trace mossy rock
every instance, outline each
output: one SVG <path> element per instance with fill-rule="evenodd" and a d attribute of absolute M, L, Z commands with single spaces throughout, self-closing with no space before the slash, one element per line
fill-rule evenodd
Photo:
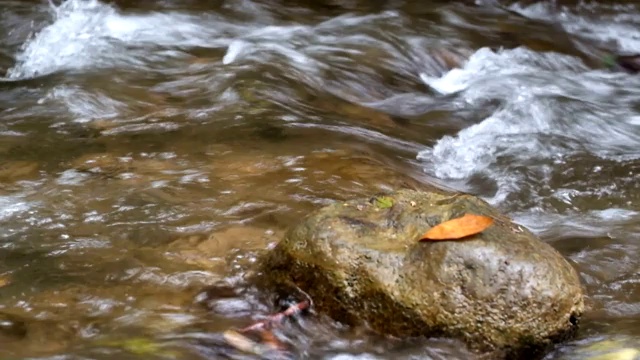
<path fill-rule="evenodd" d="M 316 308 L 337 320 L 349 324 L 365 323 L 381 333 L 396 336 L 432 336 L 456 338 L 464 341 L 472 350 L 489 358 L 532 359 L 541 357 L 555 343 L 573 334 L 583 310 L 583 294 L 578 275 L 569 263 L 551 246 L 538 240 L 530 231 L 512 222 L 484 201 L 474 196 L 409 190 L 400 190 L 383 198 L 361 199 L 331 205 L 316 211 L 287 233 L 282 241 L 260 260 L 261 284 L 273 290 L 294 285 L 305 291 L 313 298 Z M 441 222 L 462 216 L 465 212 L 494 217 L 494 224 L 480 234 L 458 241 L 418 242 L 420 235 Z"/>

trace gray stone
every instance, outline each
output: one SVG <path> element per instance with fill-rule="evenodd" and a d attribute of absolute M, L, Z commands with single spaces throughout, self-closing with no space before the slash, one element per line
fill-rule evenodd
<path fill-rule="evenodd" d="M 261 284 L 272 289 L 294 285 L 305 291 L 313 298 L 316 308 L 337 320 L 349 324 L 365 323 L 381 333 L 396 336 L 431 336 L 455 338 L 464 341 L 472 350 L 489 358 L 539 358 L 555 343 L 574 333 L 583 310 L 583 295 L 578 275 L 571 265 L 554 249 L 477 197 L 461 194 L 401 190 L 387 196 L 393 199 L 393 205 L 388 207 L 372 198 L 336 203 L 316 211 L 287 233 L 281 242 L 260 260 Z M 418 242 L 419 236 L 435 225 L 467 213 L 494 217 L 494 224 L 480 234 L 456 241 Z"/>

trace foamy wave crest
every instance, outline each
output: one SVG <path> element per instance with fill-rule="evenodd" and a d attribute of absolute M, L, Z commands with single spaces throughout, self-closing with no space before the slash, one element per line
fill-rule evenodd
<path fill-rule="evenodd" d="M 216 28 L 204 26 L 210 19 L 175 13 L 155 13 L 140 15 L 127 15 L 119 13 L 114 7 L 95 0 L 69 0 L 56 7 L 52 6 L 51 11 L 53 19 L 52 23 L 41 30 L 23 45 L 22 51 L 16 56 L 17 64 L 6 73 L 9 78 L 28 78 L 60 71 L 82 69 L 90 67 L 107 67 L 130 64 L 140 66 L 145 59 L 144 52 L 135 52 L 135 46 L 206 46 L 225 45 L 228 41 L 217 38 L 224 25 L 219 23 Z M 164 53 L 169 56 L 176 56 L 168 51 Z"/>
<path fill-rule="evenodd" d="M 530 18 L 548 21 L 552 20 L 561 24 L 566 31 L 581 38 L 595 40 L 602 43 L 616 43 L 618 51 L 635 53 L 640 52 L 640 16 L 637 11 L 637 5 L 631 4 L 611 4 L 604 2 L 581 2 L 574 8 L 563 6 L 558 9 L 549 2 L 539 2 L 526 6 L 516 3 L 509 8 Z M 580 16 L 576 10 L 582 10 Z M 594 16 L 583 15 L 589 13 Z"/>
<path fill-rule="evenodd" d="M 417 157 L 424 162 L 427 173 L 438 178 L 468 181 L 475 175 L 490 179 L 496 186 L 496 192 L 487 197 L 492 203 L 500 203 L 530 185 L 531 196 L 539 196 L 552 175 L 554 164 L 574 155 L 583 154 L 618 160 L 640 158 L 640 133 L 634 110 L 634 100 L 638 95 L 638 80 L 629 78 L 625 75 L 586 70 L 578 59 L 556 54 L 538 54 L 523 48 L 495 52 L 482 48 L 474 54 L 463 68 L 452 70 L 440 78 L 423 78 L 428 85 L 445 94 L 457 93 L 457 101 L 470 109 L 481 109 L 489 102 L 500 104 L 494 113 L 479 123 L 469 126 L 455 135 L 444 136 L 432 147 L 420 152 Z M 618 90 L 622 84 L 628 93 L 622 93 Z"/>

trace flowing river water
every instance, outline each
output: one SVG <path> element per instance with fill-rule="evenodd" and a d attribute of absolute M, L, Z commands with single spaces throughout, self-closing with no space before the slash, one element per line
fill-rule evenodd
<path fill-rule="evenodd" d="M 245 326 L 277 310 L 245 281 L 258 254 L 273 245 L 287 228 L 311 211 L 333 201 L 368 195 L 414 183 L 433 184 L 479 195 L 561 251 L 578 270 L 586 289 L 588 310 L 577 338 L 556 347 L 547 359 L 584 359 L 608 346 L 638 348 L 640 327 L 640 77 L 607 70 L 600 64 L 603 54 L 640 52 L 640 7 L 632 2 L 581 2 L 413 1 L 173 0 L 106 3 L 98 0 L 0 1 L 0 10 L 0 205 L 0 359 L 249 359 L 225 344 L 221 335 L 225 329 Z M 346 328 L 318 314 L 287 325 L 278 334 L 291 345 L 293 358 L 328 359 L 467 359 L 471 356 L 456 342 L 445 339 L 384 339 L 360 329 Z"/>

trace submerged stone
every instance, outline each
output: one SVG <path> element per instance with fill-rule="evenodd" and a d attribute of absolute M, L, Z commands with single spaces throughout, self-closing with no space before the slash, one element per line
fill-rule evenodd
<path fill-rule="evenodd" d="M 385 196 L 384 203 L 391 202 L 391 206 L 380 207 L 377 199 L 360 199 L 331 205 L 318 210 L 289 231 L 282 241 L 261 260 L 261 284 L 274 289 L 295 285 L 313 297 L 316 308 L 337 320 L 350 324 L 366 323 L 381 333 L 396 336 L 422 336 L 455 338 L 462 340 L 474 351 L 492 358 L 539 358 L 555 343 L 572 334 L 583 311 L 583 295 L 577 272 L 552 246 L 540 241 L 528 230 L 512 222 L 484 201 L 469 195 L 402 190 Z M 417 242 L 421 234 L 444 221 L 462 216 L 467 213 L 494 217 L 494 224 L 480 234 L 457 241 Z"/>
<path fill-rule="evenodd" d="M 636 54 L 631 55 L 614 55 L 610 57 L 610 58 L 613 63 L 609 67 L 614 69 L 625 71 L 629 73 L 635 74 L 640 72 L 640 55 Z M 605 64 L 608 59 L 609 58 L 605 59 Z"/>

